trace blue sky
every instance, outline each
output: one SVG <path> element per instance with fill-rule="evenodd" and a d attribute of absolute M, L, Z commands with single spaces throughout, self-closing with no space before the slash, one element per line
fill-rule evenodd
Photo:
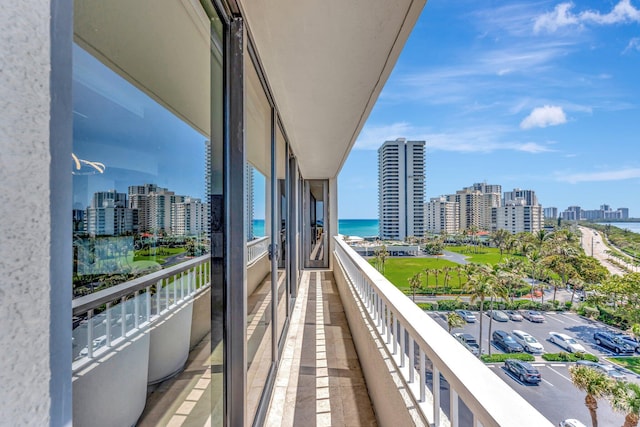
<path fill-rule="evenodd" d="M 562 210 L 573 204 L 592 210 L 606 203 L 614 208 L 629 207 L 631 216 L 640 217 L 640 105 L 640 1 L 526 2 L 494 2 L 429 0 L 369 118 L 339 176 L 339 218 L 377 218 L 377 149 L 385 141 L 400 137 L 426 141 L 426 199 L 450 193 L 476 182 L 501 184 L 505 192 L 517 188 L 535 190 L 543 207 L 555 206 Z"/>

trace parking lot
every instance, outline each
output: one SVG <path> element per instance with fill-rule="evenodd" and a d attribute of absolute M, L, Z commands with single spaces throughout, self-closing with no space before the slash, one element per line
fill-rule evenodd
<path fill-rule="evenodd" d="M 537 354 L 536 361 L 531 363 L 541 372 L 542 380 L 539 385 L 532 385 L 520 382 L 503 368 L 503 363 L 487 364 L 494 372 L 556 425 L 562 420 L 568 418 L 576 418 L 590 426 L 590 417 L 584 402 L 584 393 L 575 388 L 571 382 L 568 368 L 574 363 L 556 362 L 546 362 Z M 542 323 L 534 323 L 527 320 L 501 322 L 493 321 L 492 331 L 499 330 L 510 332 L 517 329 L 522 330 L 532 335 L 543 345 L 545 352 L 556 353 L 564 350 L 548 340 L 549 332 L 553 331 L 566 334 L 576 339 L 590 353 L 599 357 L 602 363 L 607 363 L 603 358 L 615 354 L 605 348 L 596 345 L 592 338 L 595 331 L 609 329 L 605 325 L 570 313 L 544 313 L 546 320 Z M 621 426 L 624 421 L 624 414 L 614 412 L 607 401 L 599 400 L 598 417 L 600 426 Z M 479 322 L 466 324 L 463 328 L 456 328 L 451 332 L 463 332 L 472 334 L 477 340 L 479 336 Z M 483 320 L 483 353 L 488 353 L 489 333 L 489 317 L 485 314 Z M 446 329 L 446 312 L 428 312 L 438 323 Z M 640 382 L 635 374 L 623 372 L 628 381 Z M 491 353 L 504 353 L 501 349 L 491 343 Z M 475 311 L 476 319 L 479 314 Z"/>

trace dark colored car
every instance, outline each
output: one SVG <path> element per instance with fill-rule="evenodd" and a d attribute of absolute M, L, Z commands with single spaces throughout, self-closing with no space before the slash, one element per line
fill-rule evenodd
<path fill-rule="evenodd" d="M 513 336 L 506 332 L 501 330 L 497 330 L 493 332 L 492 337 L 493 341 L 503 349 L 506 353 L 510 353 L 523 352 L 524 350 L 522 346 L 518 343 L 516 341 Z"/>
<path fill-rule="evenodd" d="M 541 382 L 541 375 L 539 371 L 529 363 L 523 361 L 512 359 L 507 359 L 505 362 L 505 369 L 511 373 L 518 378 L 521 382 L 525 382 L 537 384 Z"/>
<path fill-rule="evenodd" d="M 620 333 L 614 334 L 621 339 L 627 344 L 635 350 L 633 351 L 640 353 L 640 343 L 637 338 L 624 334 Z"/>
<path fill-rule="evenodd" d="M 596 344 L 609 349 L 618 354 L 629 354 L 634 352 L 635 348 L 626 343 L 623 339 L 616 335 L 609 332 L 599 331 L 595 333 L 593 337 Z"/>

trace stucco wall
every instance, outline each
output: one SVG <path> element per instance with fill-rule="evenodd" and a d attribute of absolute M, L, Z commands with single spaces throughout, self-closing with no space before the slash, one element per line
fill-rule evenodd
<path fill-rule="evenodd" d="M 0 275 L 0 391 L 0 412 L 3 422 L 24 426 L 41 426 L 50 424 L 50 325 L 50 251 L 51 215 L 49 199 L 50 165 L 49 129 L 50 107 L 49 73 L 50 67 L 50 2 L 46 0 L 27 0 L 18 2 L 4 1 L 0 3 L 0 113 Z"/>

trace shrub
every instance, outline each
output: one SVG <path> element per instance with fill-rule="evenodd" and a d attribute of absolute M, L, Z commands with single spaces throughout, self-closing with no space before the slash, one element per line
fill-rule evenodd
<path fill-rule="evenodd" d="M 428 302 L 426 303 L 417 303 L 418 307 L 423 310 L 433 310 L 437 309 L 438 305 L 437 303 L 432 303 Z"/>
<path fill-rule="evenodd" d="M 542 358 L 547 361 L 556 362 L 574 362 L 578 360 L 586 360 L 596 362 L 598 362 L 599 358 L 591 354 L 585 353 L 574 353 L 560 352 L 558 353 L 546 353 L 542 355 Z"/>
<path fill-rule="evenodd" d="M 567 310 L 571 310 L 572 306 L 572 305 L 571 301 L 566 301 L 565 304 L 565 309 Z"/>
<path fill-rule="evenodd" d="M 445 311 L 451 311 L 457 309 L 463 308 L 465 304 L 461 301 L 457 300 L 439 300 L 437 304 L 438 304 L 438 310 Z"/>
<path fill-rule="evenodd" d="M 481 356 L 481 360 L 486 363 L 503 362 L 508 359 L 515 359 L 529 362 L 535 360 L 535 357 L 530 354 L 526 353 L 511 353 L 507 354 L 497 353 L 490 355 L 484 354 Z"/>

